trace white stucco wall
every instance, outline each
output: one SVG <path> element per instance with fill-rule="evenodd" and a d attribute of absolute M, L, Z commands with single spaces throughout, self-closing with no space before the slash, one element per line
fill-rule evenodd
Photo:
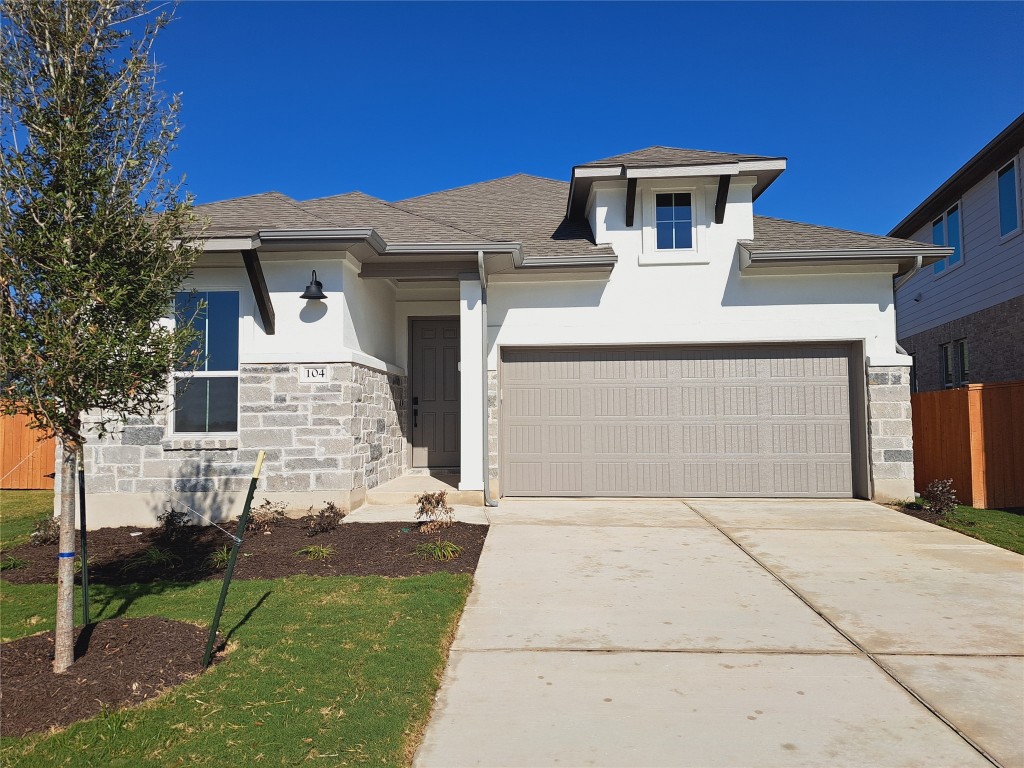
<path fill-rule="evenodd" d="M 731 186 L 724 224 L 711 225 L 715 186 L 710 182 L 702 191 L 703 207 L 697 215 L 699 255 L 706 264 L 643 264 L 643 197 L 651 185 L 639 182 L 634 227 L 625 227 L 625 183 L 595 185 L 589 213 L 596 240 L 613 245 L 619 261 L 608 279 L 566 281 L 541 277 L 529 282 L 505 282 L 496 277 L 489 290 L 490 368 L 496 368 L 498 345 L 772 342 L 864 340 L 867 357 L 876 365 L 904 364 L 906 358 L 896 354 L 891 269 L 863 274 L 783 275 L 741 275 L 738 268 L 736 242 L 752 235 L 751 189 L 741 182 Z"/>

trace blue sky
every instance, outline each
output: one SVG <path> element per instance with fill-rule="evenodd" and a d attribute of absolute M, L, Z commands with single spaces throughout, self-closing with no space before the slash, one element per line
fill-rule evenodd
<path fill-rule="evenodd" d="M 392 200 L 521 172 L 567 180 L 572 165 L 655 144 L 789 157 L 789 169 L 757 203 L 757 213 L 883 234 L 1024 109 L 1024 3 L 469 3 L 199 2 L 184 2 L 156 46 L 167 90 L 182 93 L 184 131 L 173 162 L 200 203 L 276 189 L 300 200 L 355 190 Z"/>

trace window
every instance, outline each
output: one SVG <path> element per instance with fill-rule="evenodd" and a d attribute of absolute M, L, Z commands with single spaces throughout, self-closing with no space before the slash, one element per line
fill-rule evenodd
<path fill-rule="evenodd" d="M 238 424 L 238 362 L 239 294 L 234 291 L 209 291 L 192 293 L 177 293 L 175 303 L 175 309 L 179 324 L 189 324 L 200 333 L 185 354 L 189 362 L 187 369 L 175 374 L 174 433 L 215 433 L 236 432 Z"/>
<path fill-rule="evenodd" d="M 934 263 L 934 273 L 939 274 L 950 268 L 959 265 L 962 260 L 962 247 L 960 207 L 958 203 L 947 210 L 945 214 L 934 221 L 932 225 L 932 241 L 934 245 L 953 247 L 954 251 L 947 259 Z"/>
<path fill-rule="evenodd" d="M 953 364 L 952 345 L 948 343 L 941 345 L 941 367 L 943 378 L 944 386 L 951 387 L 954 385 L 954 373 Z"/>
<path fill-rule="evenodd" d="M 670 250 L 691 249 L 693 245 L 693 211 L 691 193 L 658 193 L 656 197 L 655 221 L 656 225 L 656 247 L 660 250 Z"/>
<path fill-rule="evenodd" d="M 969 382 L 969 364 L 967 340 L 962 338 L 955 343 L 957 355 L 957 366 L 958 370 L 957 383 L 961 385 Z"/>
<path fill-rule="evenodd" d="M 1005 236 L 1019 229 L 1019 196 L 1015 161 L 1011 162 L 999 171 L 997 177 L 1000 235 Z"/>

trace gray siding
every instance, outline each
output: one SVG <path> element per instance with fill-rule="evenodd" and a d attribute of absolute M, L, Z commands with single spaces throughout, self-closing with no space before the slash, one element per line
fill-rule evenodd
<path fill-rule="evenodd" d="M 992 172 L 961 197 L 964 263 L 937 276 L 931 267 L 927 267 L 899 291 L 896 298 L 897 336 L 901 340 L 1024 294 L 1024 233 L 1002 240 L 999 233 L 996 173 Z M 930 222 L 911 239 L 931 243 L 931 227 Z M 1020 176 L 1024 160 L 1024 150 L 1020 150 L 1017 162 L 1018 188 L 1022 187 Z M 919 293 L 922 297 L 918 303 L 913 300 Z"/>

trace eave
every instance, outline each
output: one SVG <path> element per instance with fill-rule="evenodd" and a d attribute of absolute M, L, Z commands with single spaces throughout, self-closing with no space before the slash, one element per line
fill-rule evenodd
<path fill-rule="evenodd" d="M 952 248 L 925 246 L 918 248 L 843 249 L 827 250 L 751 250 L 750 246 L 741 243 L 739 247 L 740 261 L 740 271 L 746 273 L 762 271 L 767 274 L 796 273 L 810 271 L 826 272 L 849 268 L 866 268 L 892 266 L 898 275 L 913 269 L 918 263 L 918 257 L 922 266 L 930 265 L 950 256 L 953 252 Z"/>

